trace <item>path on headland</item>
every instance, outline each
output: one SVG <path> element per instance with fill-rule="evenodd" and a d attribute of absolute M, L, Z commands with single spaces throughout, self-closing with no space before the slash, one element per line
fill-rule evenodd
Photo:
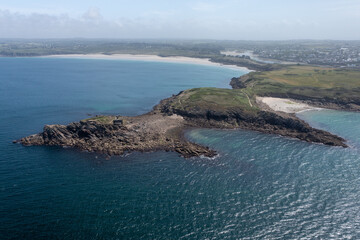
<path fill-rule="evenodd" d="M 253 106 L 249 97 L 247 93 L 242 90 L 240 91 L 243 92 L 246 96 L 249 102 L 249 104 L 252 108 Z"/>

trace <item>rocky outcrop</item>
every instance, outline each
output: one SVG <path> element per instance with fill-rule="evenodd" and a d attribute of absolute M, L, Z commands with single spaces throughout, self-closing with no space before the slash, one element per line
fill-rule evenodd
<path fill-rule="evenodd" d="M 33 135 L 20 139 L 19 142 L 26 146 L 35 145 L 63 146 L 77 148 L 85 151 L 102 153 L 108 155 L 121 155 L 127 152 L 137 151 L 146 152 L 160 150 L 177 152 L 182 156 L 187 158 L 203 156 L 212 157 L 217 153 L 207 147 L 186 141 L 182 135 L 183 122 L 181 121 L 174 123 L 174 119 L 160 114 L 150 114 L 132 118 L 128 117 L 129 124 L 122 126 L 114 124 L 104 124 L 93 121 L 84 121 L 71 123 L 68 125 L 46 125 L 41 133 Z M 160 119 L 169 124 L 166 126 L 160 125 L 156 130 L 151 124 L 157 125 Z M 167 131 L 161 131 L 170 127 Z M 148 128 L 144 125 L 147 124 Z"/>
<path fill-rule="evenodd" d="M 247 112 L 239 108 L 231 108 L 226 111 L 212 111 L 205 109 L 197 108 L 185 110 L 174 107 L 170 104 L 173 100 L 171 98 L 162 103 L 161 107 L 161 111 L 168 114 L 177 114 L 182 116 L 187 120 L 188 124 L 196 127 L 219 128 L 238 128 L 257 131 L 270 134 L 275 134 L 287 137 L 296 138 L 308 142 L 321 143 L 326 145 L 335 146 L 348 147 L 345 143 L 346 140 L 340 137 L 325 131 L 313 128 L 309 124 L 292 114 L 261 110 L 255 114 Z M 176 102 L 176 97 L 174 98 Z"/>
<path fill-rule="evenodd" d="M 299 119 L 294 115 L 263 110 L 256 108 L 250 110 L 232 106 L 222 108 L 215 104 L 207 105 L 196 105 L 192 107 L 188 107 L 181 104 L 181 97 L 187 93 L 182 92 L 177 95 L 163 100 L 148 114 L 134 117 L 121 117 L 120 121 L 118 116 L 104 116 L 72 123 L 68 125 L 46 125 L 41 133 L 26 137 L 19 140 L 23 145 L 43 145 L 72 147 L 91 152 L 96 152 L 108 155 L 119 155 L 129 152 L 136 151 L 147 152 L 159 150 L 176 152 L 186 158 L 203 156 L 212 157 L 217 153 L 207 147 L 190 142 L 183 137 L 183 130 L 189 127 L 224 128 L 238 128 L 252 130 L 294 138 L 309 142 L 321 143 L 326 145 L 346 147 L 345 140 L 328 132 L 312 128 L 309 124 Z"/>
<path fill-rule="evenodd" d="M 243 75 L 239 77 L 233 77 L 230 82 L 230 86 L 234 89 L 239 89 L 246 88 L 247 86 L 247 82 L 250 82 L 251 80 L 250 74 L 247 74 Z"/>

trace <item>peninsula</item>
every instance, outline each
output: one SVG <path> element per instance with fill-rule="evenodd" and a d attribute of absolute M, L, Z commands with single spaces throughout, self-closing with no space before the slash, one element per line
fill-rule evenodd
<path fill-rule="evenodd" d="M 252 72 L 239 78 L 233 78 L 231 82 L 232 89 L 204 88 L 189 89 L 171 97 L 163 100 L 148 113 L 143 115 L 133 117 L 121 116 L 99 116 L 72 123 L 68 125 L 46 125 L 42 133 L 32 135 L 18 140 L 24 145 L 51 145 L 72 147 L 91 152 L 96 152 L 108 155 L 120 155 L 128 152 L 137 151 L 147 152 L 159 150 L 174 151 L 186 158 L 202 156 L 211 157 L 216 155 L 216 151 L 189 141 L 184 136 L 184 130 L 190 128 L 210 128 L 233 129 L 238 128 L 295 138 L 305 141 L 333 146 L 347 147 L 344 139 L 325 131 L 313 128 L 294 114 L 298 110 L 309 109 L 313 106 L 356 111 L 360 109 L 360 71 L 297 66 L 284 66 L 283 69 L 263 72 Z M 274 103 L 274 97 L 281 97 L 281 107 Z M 283 100 L 290 97 L 294 100 Z M 287 108 L 287 104 L 292 107 Z"/>

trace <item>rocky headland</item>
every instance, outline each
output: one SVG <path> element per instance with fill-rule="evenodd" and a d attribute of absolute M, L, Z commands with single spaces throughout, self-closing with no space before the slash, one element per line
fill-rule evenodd
<path fill-rule="evenodd" d="M 279 135 L 286 137 L 296 138 L 303 141 L 334 146 L 347 147 L 344 139 L 328 132 L 313 128 L 307 123 L 297 117 L 295 113 L 302 110 L 312 109 L 316 107 L 356 111 L 360 111 L 360 71 L 344 69 L 324 68 L 313 66 L 279 66 L 274 69 L 261 72 L 251 72 L 246 75 L 231 80 L 232 89 L 204 88 L 190 89 L 163 100 L 148 113 L 143 115 L 133 117 L 119 116 L 99 116 L 66 125 L 46 125 L 41 133 L 23 138 L 17 141 L 25 145 L 52 145 L 77 148 L 85 151 L 102 153 L 108 155 L 120 155 L 128 152 L 137 151 L 147 152 L 161 150 L 178 152 L 184 158 L 201 156 L 212 157 L 216 155 L 216 151 L 189 141 L 184 136 L 184 130 L 190 128 L 203 128 L 244 129 Z"/>
<path fill-rule="evenodd" d="M 90 152 L 96 152 L 108 155 L 121 155 L 125 153 L 135 151 L 148 152 L 160 150 L 177 152 L 185 158 L 202 156 L 211 157 L 216 155 L 216 151 L 189 141 L 184 136 L 184 130 L 192 127 L 201 128 L 243 129 L 252 130 L 294 138 L 309 142 L 321 143 L 325 145 L 347 147 L 345 140 L 328 132 L 312 128 L 309 124 L 299 119 L 293 114 L 277 112 L 250 100 L 249 96 L 240 89 L 199 88 L 187 90 L 162 101 L 154 107 L 152 111 L 146 114 L 134 117 L 118 116 L 99 116 L 66 125 L 46 125 L 42 133 L 31 135 L 17 141 L 27 146 L 34 145 L 45 145 L 71 147 Z"/>

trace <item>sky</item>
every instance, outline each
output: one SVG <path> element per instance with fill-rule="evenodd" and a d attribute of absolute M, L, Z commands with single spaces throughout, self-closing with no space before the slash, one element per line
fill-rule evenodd
<path fill-rule="evenodd" d="M 205 1 L 201 0 L 88 0 L 63 0 L 59 1 L 43 0 L 0 0 L 0 38 L 110 38 L 133 39 L 139 38 L 194 39 L 263 40 L 318 39 L 351 40 L 360 40 L 360 0 L 209 0 Z"/>

